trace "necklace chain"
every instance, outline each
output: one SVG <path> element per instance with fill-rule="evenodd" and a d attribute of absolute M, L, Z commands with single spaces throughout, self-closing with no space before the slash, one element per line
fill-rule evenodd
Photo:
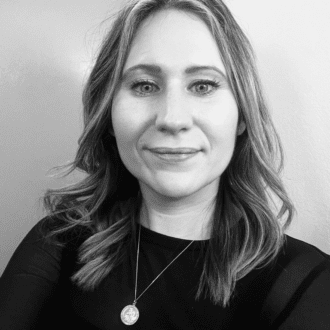
<path fill-rule="evenodd" d="M 156 277 L 146 288 L 137 298 L 137 290 L 138 270 L 139 258 L 140 244 L 141 226 L 140 224 L 139 231 L 138 243 L 136 265 L 135 284 L 135 298 L 133 304 L 135 306 L 137 302 L 137 301 L 149 288 L 163 273 L 175 260 L 189 248 L 194 241 L 194 240 L 189 243 L 170 263 L 159 273 Z"/>
<path fill-rule="evenodd" d="M 137 307 L 136 306 L 137 301 L 150 287 L 163 273 L 178 257 L 187 250 L 190 245 L 194 242 L 194 240 L 189 243 L 156 277 L 146 288 L 137 298 L 137 290 L 138 270 L 139 258 L 140 246 L 141 226 L 140 224 L 139 231 L 138 243 L 137 252 L 136 264 L 135 285 L 135 292 L 134 297 L 135 297 L 132 305 L 128 305 L 123 308 L 120 315 L 122 322 L 126 325 L 133 325 L 139 318 L 139 311 Z"/>

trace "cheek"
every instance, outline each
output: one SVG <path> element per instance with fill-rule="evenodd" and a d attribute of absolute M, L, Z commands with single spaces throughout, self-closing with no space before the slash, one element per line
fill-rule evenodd
<path fill-rule="evenodd" d="M 111 115 L 112 119 L 112 124 L 115 136 L 118 144 L 125 142 L 127 142 L 132 139 L 135 135 L 137 130 L 138 130 L 140 125 L 138 116 L 134 115 L 136 112 L 134 108 L 134 104 L 120 95 L 115 98 L 113 102 Z"/>
<path fill-rule="evenodd" d="M 138 146 L 146 126 L 147 119 L 145 114 L 135 101 L 134 103 L 129 97 L 123 95 L 118 97 L 113 100 L 112 112 L 111 115 L 114 134 L 119 152 L 121 158 L 128 170 L 132 170 L 132 164 L 137 165 L 139 159 L 138 150 Z"/>
<path fill-rule="evenodd" d="M 238 120 L 238 109 L 234 100 L 229 100 L 216 107 L 215 107 L 205 115 L 204 120 L 205 125 L 204 126 L 205 134 L 208 135 L 211 140 L 211 143 L 215 143 L 215 146 L 220 146 L 225 143 L 234 144 L 236 139 Z"/>
<path fill-rule="evenodd" d="M 114 130 L 115 137 L 118 138 L 121 134 L 121 133 L 125 132 L 131 127 L 129 121 L 130 121 L 130 117 L 128 116 L 129 112 L 129 107 L 130 105 L 125 103 L 121 101 L 121 98 L 115 98 L 113 102 L 111 114 L 112 121 L 112 125 Z"/>

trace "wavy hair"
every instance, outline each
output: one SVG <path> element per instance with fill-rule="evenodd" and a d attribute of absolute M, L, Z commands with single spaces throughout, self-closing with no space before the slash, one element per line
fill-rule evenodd
<path fill-rule="evenodd" d="M 271 120 L 258 78 L 253 51 L 250 43 L 226 6 L 221 0 L 132 0 L 119 12 L 101 46 L 98 57 L 83 92 L 84 130 L 79 140 L 79 146 L 75 159 L 70 166 L 68 174 L 77 169 L 87 174 L 78 183 L 59 189 L 48 190 L 44 197 L 44 204 L 49 214 L 47 225 L 42 231 L 57 244 L 64 245 L 73 237 L 82 237 L 78 257 L 80 266 L 70 279 L 83 289 L 92 290 L 120 263 L 130 244 L 135 244 L 136 223 L 142 203 L 138 181 L 126 169 L 120 158 L 115 139 L 112 135 L 111 111 L 112 103 L 133 40 L 139 27 L 144 20 L 158 11 L 169 9 L 186 11 L 200 18 L 209 28 L 218 46 L 228 76 L 228 80 L 239 109 L 239 120 L 245 123 L 246 129 L 237 139 L 232 159 L 221 177 L 212 224 L 211 237 L 204 256 L 204 265 L 196 297 L 207 296 L 216 304 L 225 306 L 229 303 L 237 281 L 253 269 L 264 266 L 275 259 L 285 239 L 284 230 L 290 224 L 294 209 L 279 177 L 283 162 L 283 154 L 280 142 Z"/>

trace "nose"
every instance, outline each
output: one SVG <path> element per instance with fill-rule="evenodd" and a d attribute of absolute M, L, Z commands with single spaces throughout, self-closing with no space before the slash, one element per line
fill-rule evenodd
<path fill-rule="evenodd" d="M 178 134 L 179 132 L 188 131 L 192 127 L 193 123 L 193 119 L 192 112 L 186 99 L 180 92 L 168 92 L 164 97 L 164 98 L 159 105 L 157 116 L 155 124 L 157 129 L 162 132 L 170 134 Z"/>

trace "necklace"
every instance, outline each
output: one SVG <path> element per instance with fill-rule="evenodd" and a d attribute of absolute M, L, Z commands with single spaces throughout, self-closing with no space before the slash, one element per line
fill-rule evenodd
<path fill-rule="evenodd" d="M 124 324 L 128 325 L 132 325 L 138 320 L 139 316 L 139 311 L 137 307 L 136 306 L 137 301 L 149 288 L 163 273 L 181 254 L 185 252 L 188 248 L 194 241 L 194 240 L 189 243 L 167 266 L 159 273 L 156 277 L 146 288 L 137 298 L 137 288 L 138 270 L 139 254 L 140 246 L 140 242 L 141 226 L 140 224 L 139 231 L 138 246 L 137 251 L 136 266 L 135 287 L 135 297 L 133 303 L 133 304 L 125 306 L 122 310 L 121 313 L 121 319 Z"/>

